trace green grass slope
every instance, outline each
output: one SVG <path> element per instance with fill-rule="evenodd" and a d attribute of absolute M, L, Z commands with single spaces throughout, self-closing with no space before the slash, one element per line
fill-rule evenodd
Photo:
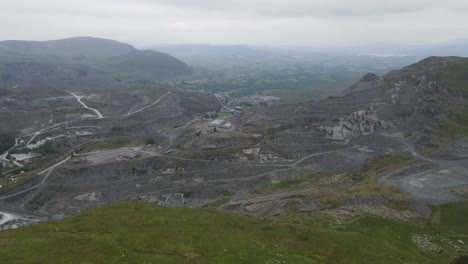
<path fill-rule="evenodd" d="M 154 51 L 150 51 L 146 50 L 142 51 L 137 50 L 124 55 L 112 57 L 107 59 L 103 67 L 115 76 L 122 79 L 136 80 L 140 79 L 151 78 L 172 77 L 181 74 L 187 74 L 191 73 L 190 67 L 183 62 L 173 57 L 166 54 Z"/>
<path fill-rule="evenodd" d="M 5 50 L 14 53 L 22 54 L 29 57 L 37 57 L 48 56 L 70 60 L 85 59 L 90 59 L 103 58 L 122 55 L 137 50 L 131 45 L 112 40 L 89 37 L 74 37 L 70 38 L 47 41 L 26 41 L 16 40 L 0 41 L 0 50 Z"/>
<path fill-rule="evenodd" d="M 12 230 L 0 231 L 0 254 L 2 263 L 217 263 L 408 263 L 446 263 L 459 254 L 467 254 L 466 247 L 456 254 L 454 246 L 459 244 L 458 239 L 468 243 L 468 203 L 454 204 L 436 208 L 436 213 L 432 222 L 425 224 L 408 224 L 367 217 L 348 225 L 338 226 L 316 221 L 265 221 L 227 214 L 208 209 L 166 208 L 144 203 L 123 203 L 109 207 L 90 211 L 58 223 L 48 223 Z M 426 251 L 414 242 L 414 238 L 428 238 L 428 245 L 434 244 L 442 249 L 438 252 Z"/>

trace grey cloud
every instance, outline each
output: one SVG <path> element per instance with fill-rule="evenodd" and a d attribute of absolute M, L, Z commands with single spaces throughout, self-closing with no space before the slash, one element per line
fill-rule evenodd
<path fill-rule="evenodd" d="M 3 26 L 0 32 L 0 39 L 46 39 L 85 35 L 111 38 L 139 45 L 178 43 L 245 44 L 276 45 L 324 45 L 351 44 L 373 42 L 401 42 L 406 43 L 439 42 L 455 39 L 468 39 L 468 0 L 394 0 L 390 1 L 370 0 L 184 0 L 17 0 L 0 0 L 0 22 Z"/>
<path fill-rule="evenodd" d="M 142 2 L 154 6 L 161 6 L 161 5 L 179 8 L 188 8 L 196 10 L 207 10 L 215 12 L 264 15 L 262 16 L 372 16 L 386 14 L 406 13 L 421 10 L 432 4 L 440 3 L 440 1 L 426 0 L 414 0 L 410 1 L 396 0 L 389 1 L 369 0 L 329 0 L 325 1 L 321 0 L 257 0 L 253 1 L 243 0 L 199 0 L 195 1 L 191 0 L 137 0 L 137 2 Z M 119 0 L 127 2 L 131 0 Z"/>

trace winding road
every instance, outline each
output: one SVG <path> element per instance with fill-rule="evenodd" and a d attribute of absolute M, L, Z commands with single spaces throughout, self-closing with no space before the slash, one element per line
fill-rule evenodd
<path fill-rule="evenodd" d="M 70 158 L 71 157 L 67 157 L 67 158 L 57 163 L 38 173 L 36 174 L 39 175 L 44 175 L 43 179 L 37 184 L 24 190 L 11 194 L 2 196 L 1 195 L 0 200 L 4 200 L 21 194 L 26 193 L 30 191 L 38 188 L 45 183 L 53 171 L 54 169 L 68 161 Z"/>
<path fill-rule="evenodd" d="M 0 197 L 0 201 L 17 195 L 28 192 L 39 187 L 44 184 L 47 179 L 55 168 L 61 165 L 71 158 L 69 157 L 57 163 L 38 173 L 37 175 L 45 174 L 45 175 L 41 182 L 36 185 L 29 188 L 16 193 Z M 49 127 L 39 130 L 26 136 L 31 138 L 26 142 L 26 147 L 30 147 L 33 140 L 38 136 L 44 133 L 57 128 L 59 126 L 65 124 L 73 122 L 71 121 L 64 121 L 66 122 L 61 122 L 53 125 Z M 83 107 L 92 111 L 96 114 L 96 119 L 102 119 L 103 117 L 99 110 L 89 107 L 84 103 L 80 100 L 85 96 L 80 96 L 72 92 L 69 92 Z M 20 142 L 20 138 L 15 138 L 15 145 L 0 156 L 0 160 L 6 160 L 6 156 L 8 155 L 11 150 L 18 146 Z M 23 167 L 24 166 L 15 161 L 12 162 L 19 167 Z"/>
<path fill-rule="evenodd" d="M 17 138 L 15 138 L 15 142 L 14 146 L 9 149 L 6 151 L 1 155 L 0 156 L 0 160 L 5 160 L 5 161 L 7 160 L 6 157 L 9 153 L 12 150 L 16 147 L 17 147 L 19 143 L 19 139 Z"/>
<path fill-rule="evenodd" d="M 125 117 L 138 113 L 151 107 L 155 105 L 160 102 L 160 100 L 167 96 L 167 95 L 171 94 L 171 92 L 167 92 L 167 93 L 158 98 L 156 101 L 151 104 L 144 107 L 135 111 L 132 111 L 132 109 L 136 107 L 134 107 L 126 114 L 123 116 Z"/>
<path fill-rule="evenodd" d="M 417 172 L 401 175 L 404 170 L 409 168 L 404 165 L 390 171 L 385 172 L 381 174 L 379 182 L 386 185 L 395 186 L 404 191 L 410 194 L 414 197 L 427 203 L 437 205 L 446 203 L 467 200 L 454 194 L 452 190 L 459 187 L 468 186 L 468 162 L 466 159 L 462 160 L 441 160 L 422 156 L 415 150 L 414 146 L 399 134 L 383 134 L 386 136 L 399 141 L 405 146 L 405 150 L 411 153 L 413 157 L 430 163 L 435 165 Z"/>
<path fill-rule="evenodd" d="M 84 96 L 80 96 L 72 92 L 68 92 L 73 96 L 74 96 L 77 100 L 83 107 L 92 111 L 96 114 L 97 118 L 95 119 L 102 119 L 103 117 L 103 116 L 100 112 L 100 111 L 94 108 L 89 107 L 84 103 L 83 103 L 81 99 L 86 97 Z"/>
<path fill-rule="evenodd" d="M 74 121 L 64 121 L 66 122 L 61 122 L 35 132 L 26 136 L 27 137 L 32 137 L 27 141 L 26 145 L 29 149 L 31 146 L 31 144 L 34 139 L 38 136 L 44 133 L 56 128 L 61 125 L 73 122 Z M 85 97 L 84 96 L 80 96 L 72 92 L 67 92 L 69 93 L 84 107 L 82 108 L 88 109 L 92 111 L 96 114 L 96 119 L 100 119 L 104 118 L 100 111 L 96 109 L 88 107 L 86 104 L 81 101 L 81 99 Z"/>

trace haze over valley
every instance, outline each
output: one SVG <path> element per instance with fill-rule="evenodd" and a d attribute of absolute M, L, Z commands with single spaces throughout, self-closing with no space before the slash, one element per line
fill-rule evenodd
<path fill-rule="evenodd" d="M 26 0 L 5 4 L 4 17 L 21 17 L 35 10 L 25 21 L 35 20 L 37 26 L 24 22 L 0 31 L 0 92 L 0 257 L 6 263 L 466 263 L 468 256 L 468 69 L 466 32 L 463 13 L 467 7 L 462 1 L 395 2 L 393 6 L 360 0 L 353 6 L 332 1 L 293 1 L 288 5 L 259 1 L 201 1 L 197 5 L 187 1 L 104 1 L 91 7 L 78 7 L 73 11 L 61 2 L 45 1 L 41 6 Z M 444 20 L 430 35 L 424 23 L 433 14 Z M 47 23 L 64 15 L 82 23 L 78 26 L 65 19 L 62 25 Z M 56 29 L 38 34 L 39 28 Z M 231 33 L 221 39 L 219 31 Z M 389 19 L 391 25 L 375 18 Z"/>

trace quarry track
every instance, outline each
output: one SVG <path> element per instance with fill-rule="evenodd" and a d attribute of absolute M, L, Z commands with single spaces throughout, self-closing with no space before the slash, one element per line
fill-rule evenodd
<path fill-rule="evenodd" d="M 118 200 L 120 201 L 124 201 L 132 198 L 144 195 L 153 195 L 166 192 L 173 191 L 180 191 L 181 188 L 189 188 L 198 186 L 203 185 L 211 184 L 222 183 L 242 182 L 251 181 L 257 179 L 263 178 L 267 176 L 271 176 L 279 172 L 284 172 L 294 170 L 298 170 L 294 168 L 287 168 L 285 169 L 278 169 L 246 177 L 240 178 L 225 179 L 221 179 L 209 180 L 197 183 L 185 185 L 184 186 L 167 188 L 149 192 L 146 192 L 129 195 Z"/>
<path fill-rule="evenodd" d="M 222 179 L 217 179 L 209 180 L 187 185 L 182 186 L 178 187 L 174 187 L 148 192 L 140 193 L 129 195 L 118 200 L 120 201 L 127 200 L 136 197 L 144 195 L 153 195 L 166 192 L 173 191 L 177 191 L 183 188 L 189 188 L 209 184 L 217 184 L 221 183 L 224 184 L 236 182 L 246 182 L 255 180 L 267 177 L 271 177 L 281 172 L 296 171 L 300 171 L 301 168 L 307 168 L 305 167 L 299 167 L 299 165 L 308 159 L 318 156 L 323 155 L 329 154 L 342 151 L 340 150 L 335 150 L 331 151 L 326 151 L 312 154 L 304 157 L 292 163 L 286 164 L 249 164 L 250 166 L 261 167 L 279 167 L 279 168 L 269 171 L 245 177 L 240 178 Z M 227 164 L 241 165 L 241 163 L 228 162 L 224 161 L 216 161 L 200 159 L 193 159 L 178 157 L 162 155 L 157 155 L 165 158 L 189 161 L 208 162 L 217 162 Z"/>
<path fill-rule="evenodd" d="M 38 136 L 53 129 L 55 129 L 62 125 L 67 124 L 74 122 L 75 121 L 64 121 L 66 122 L 61 122 L 54 125 L 40 130 L 25 136 L 26 137 L 31 137 L 27 142 L 25 146 L 30 147 L 33 140 Z M 79 104 L 83 106 L 83 108 L 88 109 L 92 111 L 96 114 L 96 119 L 100 119 L 104 118 L 102 114 L 96 109 L 88 107 L 86 104 L 81 101 L 81 99 L 85 97 L 83 96 L 79 96 L 75 93 L 69 92 L 77 101 Z M 19 140 L 18 138 L 17 141 Z"/>
<path fill-rule="evenodd" d="M 421 171 L 404 175 L 400 175 L 404 165 L 397 168 L 383 173 L 379 181 L 383 184 L 397 187 L 405 192 L 410 194 L 417 199 L 429 204 L 437 205 L 452 202 L 467 200 L 452 193 L 452 189 L 459 187 L 468 186 L 468 160 L 442 160 L 421 156 L 410 143 L 399 134 L 383 134 L 386 136 L 397 140 L 404 144 L 406 150 L 417 159 L 425 161 L 435 165 Z"/>
<path fill-rule="evenodd" d="M 167 92 L 167 93 L 158 98 L 158 99 L 149 105 L 143 107 L 135 111 L 131 111 L 135 108 L 139 106 L 139 105 L 134 106 L 133 108 L 129 110 L 127 114 L 124 115 L 124 117 L 126 117 L 143 111 L 150 108 L 151 107 L 159 103 L 162 99 L 170 94 L 171 94 L 171 92 Z"/>
<path fill-rule="evenodd" d="M 296 167 L 300 164 L 309 159 L 313 157 L 329 154 L 341 151 L 342 150 L 331 150 L 333 151 L 328 151 L 320 152 L 309 155 L 306 156 L 300 159 L 295 162 L 288 164 L 287 165 L 287 166 L 292 167 Z M 355 148 L 353 147 L 349 148 L 351 149 Z"/>
<path fill-rule="evenodd" d="M 80 103 L 83 107 L 92 111 L 96 114 L 98 120 L 103 118 L 103 116 L 100 111 L 94 108 L 89 107 L 84 103 L 83 103 L 81 99 L 86 97 L 84 96 L 80 96 L 72 92 L 68 92 L 76 99 L 77 99 L 78 103 Z"/>
<path fill-rule="evenodd" d="M 437 164 L 443 166 L 443 165 L 448 163 L 448 161 L 440 160 L 427 157 L 423 156 L 418 153 L 413 145 L 406 139 L 404 137 L 401 133 L 395 133 L 387 134 L 383 133 L 381 134 L 385 136 L 397 140 L 405 146 L 405 150 L 411 154 L 413 156 L 418 159 Z"/>
<path fill-rule="evenodd" d="M 15 138 L 15 145 L 8 150 L 6 151 L 1 155 L 0 154 L 0 159 L 2 160 L 6 160 L 6 156 L 8 155 L 10 151 L 14 149 L 16 147 L 17 147 L 19 143 L 19 139 L 17 138 Z"/>
<path fill-rule="evenodd" d="M 37 184 L 24 190 L 11 194 L 2 196 L 1 195 L 0 200 L 4 200 L 18 195 L 26 193 L 30 191 L 38 188 L 44 184 L 54 170 L 54 169 L 68 161 L 71 157 L 68 157 L 63 160 L 49 167 L 38 173 L 36 174 L 39 175 L 44 175 L 44 176 L 41 181 Z"/>
<path fill-rule="evenodd" d="M 314 153 L 301 158 L 298 160 L 291 163 L 247 163 L 249 166 L 262 167 L 290 167 L 292 168 L 299 167 L 300 164 L 311 158 L 324 155 L 343 151 L 340 149 L 338 150 L 326 151 Z M 168 155 L 162 154 L 158 152 L 138 150 L 149 155 L 163 157 L 168 159 L 172 159 L 186 161 L 206 162 L 209 163 L 219 163 L 235 165 L 245 165 L 246 163 L 240 162 L 227 161 L 221 160 L 199 159 L 195 158 L 190 158 Z M 351 147 L 348 149 L 353 149 L 356 147 Z"/>
<path fill-rule="evenodd" d="M 407 175 L 400 176 L 401 167 L 383 174 L 380 182 L 385 185 L 394 186 L 410 194 L 414 197 L 427 203 L 436 205 L 466 200 L 461 197 L 454 195 L 451 190 L 458 187 L 468 186 L 468 162 L 465 160 L 460 160 L 456 161 L 447 161 L 442 164 L 439 163 L 435 168 L 431 168 L 418 172 Z"/>
<path fill-rule="evenodd" d="M 30 191 L 38 188 L 44 184 L 55 168 L 63 164 L 71 158 L 69 156 L 63 160 L 45 169 L 36 175 L 44 175 L 43 179 L 37 184 L 24 190 L 11 194 L 0 197 L 0 200 L 4 200 L 18 195 L 26 193 Z M 61 122 L 47 128 L 37 131 L 26 136 L 27 137 L 32 137 L 27 141 L 26 146 L 29 147 L 32 141 L 38 136 L 44 133 L 57 128 L 62 125 L 73 122 L 74 121 L 67 121 L 65 122 Z M 97 109 L 91 108 L 80 100 L 85 96 L 79 96 L 74 93 L 69 92 L 83 107 L 92 111 L 96 114 L 96 119 L 102 119 L 103 115 Z M 3 154 L 0 157 L 0 159 L 4 160 L 10 151 L 19 145 L 20 138 L 15 138 L 15 145 Z M 17 166 L 22 167 L 22 165 L 16 162 L 14 162 Z"/>

